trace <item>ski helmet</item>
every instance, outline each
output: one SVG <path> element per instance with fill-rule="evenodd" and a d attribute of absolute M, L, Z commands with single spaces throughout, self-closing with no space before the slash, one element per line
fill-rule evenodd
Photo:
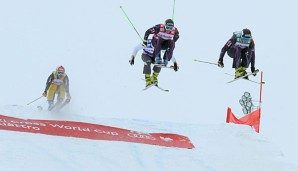
<path fill-rule="evenodd" d="M 253 37 L 251 35 L 251 31 L 248 29 L 246 28 L 242 30 L 242 37 L 249 38 Z"/>
<path fill-rule="evenodd" d="M 165 21 L 165 25 L 170 25 L 174 26 L 174 23 L 172 19 L 168 19 Z"/>
<path fill-rule="evenodd" d="M 174 23 L 172 19 L 169 19 L 165 20 L 165 29 L 168 30 L 172 30 L 174 26 Z"/>
<path fill-rule="evenodd" d="M 65 73 L 65 69 L 61 64 L 60 66 L 56 68 L 57 75 L 58 74 L 64 74 Z"/>

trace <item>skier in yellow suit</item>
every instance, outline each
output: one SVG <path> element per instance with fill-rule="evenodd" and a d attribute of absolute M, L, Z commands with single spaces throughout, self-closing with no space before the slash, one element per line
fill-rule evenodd
<path fill-rule="evenodd" d="M 49 105 L 48 110 L 52 110 L 55 106 L 62 105 L 62 101 L 63 103 L 66 96 L 66 98 L 65 102 L 69 102 L 71 97 L 69 91 L 69 79 L 66 73 L 65 74 L 65 69 L 62 65 L 58 67 L 57 66 L 56 71 L 53 71 L 51 75 L 48 78 L 46 83 L 46 87 L 42 95 L 45 97 L 47 97 L 47 100 Z M 56 94 L 57 96 L 57 101 L 55 105 L 54 104 L 54 99 Z"/>

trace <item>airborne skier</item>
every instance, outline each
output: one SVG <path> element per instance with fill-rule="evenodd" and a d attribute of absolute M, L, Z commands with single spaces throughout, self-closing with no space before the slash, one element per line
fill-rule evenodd
<path fill-rule="evenodd" d="M 147 40 L 150 34 L 153 34 L 152 41 L 152 43 L 155 48 L 153 53 L 153 57 L 155 57 L 155 63 L 157 64 L 161 64 L 162 62 L 160 55 L 159 55 L 162 48 L 162 47 L 166 47 L 166 49 L 168 49 L 164 60 L 163 61 L 163 65 L 167 65 L 169 60 L 171 60 L 175 46 L 175 42 L 179 39 L 179 33 L 178 28 L 174 27 L 174 23 L 172 19 L 167 19 L 164 24 L 160 24 L 153 26 L 155 27 L 150 28 L 145 32 L 144 39 L 144 43 L 146 46 Z"/>
<path fill-rule="evenodd" d="M 250 30 L 246 28 L 241 31 L 235 32 L 234 31 L 233 35 L 227 42 L 222 49 L 220 55 L 218 62 L 218 66 L 222 68 L 224 67 L 223 59 L 226 52 L 227 52 L 230 57 L 233 58 L 233 63 L 232 67 L 235 68 L 235 78 L 241 77 L 246 75 L 247 74 L 246 70 L 249 66 L 251 63 L 251 72 L 253 73 L 256 71 L 255 66 L 255 46 L 253 38 L 252 40 L 251 32 Z M 247 77 L 243 77 L 247 79 L 249 78 Z M 253 74 L 254 76 L 257 74 Z"/>
<path fill-rule="evenodd" d="M 132 65 L 134 65 L 134 61 L 137 54 L 139 50 L 143 49 L 142 57 L 143 63 L 144 61 L 143 74 L 145 74 L 146 87 L 152 84 L 156 84 L 154 85 L 158 86 L 158 80 L 157 78 L 161 70 L 161 67 L 156 65 L 153 68 L 153 72 L 151 77 L 151 64 L 155 64 L 153 52 L 154 54 L 154 48 L 152 44 L 152 40 L 150 39 L 148 39 L 146 44 L 146 48 L 142 43 L 137 45 L 134 49 L 132 53 L 131 58 L 128 62 Z M 176 71 L 178 71 L 179 68 L 175 58 L 173 57 L 172 56 L 171 60 L 174 64 L 174 68 L 172 68 Z M 162 46 L 161 48 L 164 53 L 164 59 L 166 58 L 167 52 L 166 47 Z"/>

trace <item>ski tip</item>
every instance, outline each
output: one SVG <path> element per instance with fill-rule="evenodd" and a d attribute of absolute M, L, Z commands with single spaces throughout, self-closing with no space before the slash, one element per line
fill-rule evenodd
<path fill-rule="evenodd" d="M 164 89 L 158 86 L 154 86 L 159 89 L 160 89 L 160 90 L 165 92 L 169 92 L 169 90 L 168 89 Z"/>

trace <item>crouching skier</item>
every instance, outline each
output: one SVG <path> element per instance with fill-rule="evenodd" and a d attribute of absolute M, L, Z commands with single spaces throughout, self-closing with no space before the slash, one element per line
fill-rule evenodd
<path fill-rule="evenodd" d="M 69 103 L 71 98 L 69 91 L 69 79 L 66 73 L 65 74 L 65 69 L 62 65 L 58 67 L 57 66 L 56 71 L 53 71 L 51 75 L 48 78 L 46 83 L 46 87 L 43 93 L 41 94 L 45 97 L 47 97 L 48 105 L 49 105 L 48 108 L 49 111 L 53 110 L 54 108 L 58 110 L 62 108 L 65 104 Z M 54 100 L 56 94 L 57 96 L 57 101 L 54 105 Z M 66 96 L 66 100 L 65 98 Z"/>
<path fill-rule="evenodd" d="M 241 31 L 235 32 L 234 31 L 233 35 L 224 46 L 221 51 L 220 56 L 218 62 L 218 66 L 222 68 L 224 67 L 223 59 L 226 52 L 227 52 L 230 57 L 233 58 L 233 66 L 231 67 L 235 68 L 235 78 L 236 78 L 247 75 L 246 69 L 248 68 L 251 63 L 251 72 L 253 73 L 256 71 L 255 66 L 255 44 L 251 34 L 250 30 L 246 28 Z M 248 79 L 248 76 L 243 78 Z M 256 73 L 252 75 L 256 76 Z"/>
<path fill-rule="evenodd" d="M 145 47 L 142 43 L 137 45 L 134 49 L 132 53 L 131 58 L 129 61 L 130 65 L 134 65 L 134 61 L 138 51 L 143 50 L 142 56 L 141 56 L 144 63 L 143 72 L 144 76 L 145 74 L 146 87 L 147 87 L 152 84 L 155 84 L 155 86 L 158 86 L 158 76 L 161 70 L 161 67 L 156 65 L 153 65 L 153 69 L 152 70 L 154 71 L 151 76 L 151 64 L 155 64 L 153 52 L 154 52 L 154 48 L 152 44 L 152 39 L 148 39 Z M 174 65 L 173 67 L 174 71 L 178 71 L 179 68 L 176 60 L 173 56 L 171 59 Z M 164 52 L 164 56 L 163 59 L 165 59 L 168 52 L 166 51 L 168 51 L 167 47 L 163 46 L 161 46 L 162 51 Z M 159 56 L 161 55 L 160 53 Z"/>

